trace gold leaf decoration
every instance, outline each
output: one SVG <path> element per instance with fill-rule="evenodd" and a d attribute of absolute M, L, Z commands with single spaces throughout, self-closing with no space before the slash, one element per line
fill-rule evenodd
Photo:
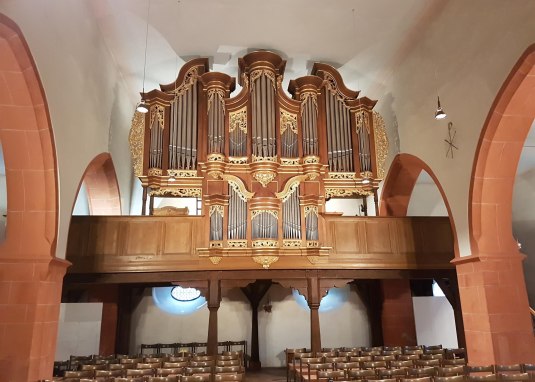
<path fill-rule="evenodd" d="M 134 174 L 136 177 L 142 176 L 143 168 L 144 139 L 145 131 L 145 115 L 142 113 L 136 111 L 134 114 L 129 135 L 129 143 L 133 166 Z"/>
<path fill-rule="evenodd" d="M 384 119 L 378 112 L 374 111 L 373 114 L 373 119 L 375 142 L 376 159 L 377 167 L 377 175 L 379 179 L 384 179 L 386 175 L 386 171 L 385 167 L 386 161 L 388 154 L 388 150 L 389 144 L 386 131 Z"/>

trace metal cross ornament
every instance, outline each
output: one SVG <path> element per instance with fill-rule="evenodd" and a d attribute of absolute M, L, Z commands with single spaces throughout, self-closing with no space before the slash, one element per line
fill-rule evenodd
<path fill-rule="evenodd" d="M 453 127 L 453 123 L 449 121 L 448 126 L 448 139 L 444 139 L 444 140 L 447 144 L 448 145 L 446 153 L 446 157 L 449 157 L 451 153 L 451 155 L 452 160 L 454 156 L 454 152 L 453 149 L 458 150 L 458 147 L 454 144 L 454 140 L 456 135 L 456 131 Z"/>

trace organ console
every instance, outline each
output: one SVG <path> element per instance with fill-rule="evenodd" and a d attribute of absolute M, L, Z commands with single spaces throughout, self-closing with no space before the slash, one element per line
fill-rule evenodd
<path fill-rule="evenodd" d="M 209 71 L 208 58 L 193 59 L 182 67 L 175 81 L 142 95 L 149 106 L 149 114 L 135 113 L 130 134 L 130 142 L 135 174 L 140 179 L 143 189 L 143 214 L 146 214 L 146 202 L 149 197 L 149 213 L 153 214 L 153 197 L 189 197 L 202 199 L 203 234 L 208 238 L 208 247 L 197 250 L 200 257 L 208 256 L 214 265 L 224 257 L 252 256 L 254 261 L 266 268 L 281 256 L 327 256 L 330 249 L 324 246 L 325 226 L 322 216 L 325 212 L 325 201 L 331 198 L 364 198 L 374 195 L 377 201 L 377 189 L 385 174 L 384 164 L 388 145 L 382 117 L 372 110 L 376 102 L 346 87 L 339 72 L 330 65 L 315 63 L 310 75 L 291 80 L 288 88 L 291 98 L 281 89 L 286 61 L 276 54 L 268 51 L 251 52 L 239 60 L 239 82 L 242 91 L 231 98 L 231 94 L 235 89 L 235 79 L 226 74 Z"/>

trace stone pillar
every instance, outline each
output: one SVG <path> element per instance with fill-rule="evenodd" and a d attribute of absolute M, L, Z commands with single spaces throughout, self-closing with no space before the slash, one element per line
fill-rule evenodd
<path fill-rule="evenodd" d="M 54 258 L 50 259 L 1 259 L 0 264 L 0 326 L 0 361 L 1 379 L 14 382 L 33 381 L 52 377 L 53 365 L 55 356 L 63 277 L 70 263 L 64 260 Z"/>
<path fill-rule="evenodd" d="M 415 323 L 410 281 L 401 279 L 399 280 L 382 280 L 381 286 L 383 297 L 382 320 L 384 346 L 396 346 L 415 345 L 417 344 Z"/>
<path fill-rule="evenodd" d="M 117 334 L 118 310 L 118 289 L 117 285 L 100 285 L 92 288 L 89 292 L 89 302 L 101 302 L 103 305 L 102 309 L 100 338 L 99 347 L 99 354 L 104 356 L 114 354 Z"/>
<path fill-rule="evenodd" d="M 314 276 L 315 277 L 307 277 L 307 287 L 308 297 L 307 301 L 310 309 L 310 317 L 311 339 L 311 348 L 312 352 L 317 352 L 321 351 L 321 334 L 320 330 L 319 309 L 321 298 L 320 294 L 319 281 L 318 277 Z"/>
<path fill-rule="evenodd" d="M 529 306 L 522 265 L 524 256 L 517 253 L 506 256 L 472 256 L 454 260 L 457 270 L 460 297 L 461 301 L 469 363 L 473 365 L 531 363 L 535 362 L 535 340 Z"/>
<path fill-rule="evenodd" d="M 220 306 L 221 297 L 221 293 L 220 280 L 213 277 L 209 279 L 208 290 L 208 298 L 209 320 L 208 332 L 207 347 L 207 355 L 218 355 L 218 324 L 217 313 Z"/>

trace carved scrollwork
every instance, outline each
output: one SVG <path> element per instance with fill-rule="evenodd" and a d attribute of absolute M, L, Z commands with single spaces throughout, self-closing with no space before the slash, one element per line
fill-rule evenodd
<path fill-rule="evenodd" d="M 302 104 L 306 104 L 308 102 L 312 102 L 314 107 L 315 108 L 313 108 L 317 115 L 318 111 L 317 100 L 317 93 L 314 91 L 308 91 L 301 94 L 300 97 Z M 301 115 L 305 111 L 305 107 L 301 107 Z"/>
<path fill-rule="evenodd" d="M 198 72 L 197 67 L 193 67 L 187 72 L 181 85 L 176 88 L 173 92 L 175 94 L 175 98 L 187 92 L 192 86 L 196 84 L 198 76 Z"/>
<path fill-rule="evenodd" d="M 147 174 L 149 176 L 162 176 L 163 174 L 163 173 L 162 169 L 158 168 L 149 168 Z"/>
<path fill-rule="evenodd" d="M 243 182 L 239 177 L 232 175 L 217 173 L 219 177 L 228 182 L 229 184 L 242 200 L 246 202 L 254 196 L 254 192 L 249 192 Z"/>
<path fill-rule="evenodd" d="M 356 188 L 347 189 L 343 188 L 326 188 L 325 191 L 325 196 L 328 200 L 328 198 L 337 197 L 350 197 L 354 195 L 368 196 L 373 195 L 373 192 L 368 190 L 364 190 Z"/>
<path fill-rule="evenodd" d="M 134 173 L 136 177 L 142 176 L 143 168 L 144 134 L 145 136 L 145 119 L 144 114 L 136 111 L 134 114 L 129 135 L 129 142 L 130 150 L 132 158 Z"/>
<path fill-rule="evenodd" d="M 159 128 L 164 129 L 164 113 L 165 109 L 163 106 L 159 105 L 152 105 L 150 108 L 150 123 L 149 127 L 151 130 L 154 123 L 154 121 L 157 117 Z"/>
<path fill-rule="evenodd" d="M 223 242 L 221 241 L 210 241 L 209 246 L 210 244 L 210 248 L 223 248 Z"/>
<path fill-rule="evenodd" d="M 211 107 L 215 102 L 219 103 L 223 112 L 224 115 L 225 113 L 225 104 L 224 100 L 225 96 L 225 92 L 221 89 L 209 89 L 207 93 L 208 102 L 207 109 L 207 113 L 209 112 Z"/>
<path fill-rule="evenodd" d="M 266 187 L 269 183 L 275 179 L 276 175 L 276 173 L 272 171 L 258 171 L 253 174 L 253 175 L 256 180 L 260 183 L 261 183 L 263 187 Z"/>
<path fill-rule="evenodd" d="M 161 189 L 154 190 L 149 193 L 150 196 L 166 196 L 168 195 L 182 197 L 189 197 L 202 198 L 202 188 L 159 188 Z"/>
<path fill-rule="evenodd" d="M 236 128 L 244 132 L 243 133 L 247 134 L 247 109 L 248 108 L 244 107 L 236 111 L 229 112 L 229 132 L 233 132 Z"/>
<path fill-rule="evenodd" d="M 283 247 L 296 248 L 297 248 L 301 247 L 302 241 L 300 240 L 292 240 L 286 239 L 288 240 L 283 240 Z"/>
<path fill-rule="evenodd" d="M 299 165 L 300 158 L 280 158 L 281 165 L 286 166 Z"/>
<path fill-rule="evenodd" d="M 348 179 L 352 180 L 356 179 L 356 175 L 355 173 L 345 172 L 330 172 L 328 178 L 331 179 Z"/>
<path fill-rule="evenodd" d="M 279 257 L 277 256 L 253 256 L 253 261 L 261 265 L 265 269 L 269 269 L 270 266 L 277 261 L 278 261 Z"/>
<path fill-rule="evenodd" d="M 307 248 L 318 248 L 319 246 L 319 241 L 307 241 Z"/>
<path fill-rule="evenodd" d="M 355 114 L 356 130 L 357 134 L 364 133 L 370 134 L 370 130 L 369 117 L 368 111 L 363 110 L 361 111 L 360 111 Z"/>
<path fill-rule="evenodd" d="M 248 157 L 228 157 L 228 159 L 229 163 L 234 164 L 246 164 L 248 159 Z"/>
<path fill-rule="evenodd" d="M 258 162 L 271 162 L 275 163 L 277 162 L 277 158 L 276 156 L 272 157 L 264 157 L 260 156 L 252 155 L 252 161 L 253 163 Z"/>
<path fill-rule="evenodd" d="M 221 256 L 210 256 L 209 259 L 212 263 L 212 264 L 216 265 L 220 263 L 219 262 L 223 259 L 222 258 Z"/>
<path fill-rule="evenodd" d="M 287 129 L 290 129 L 294 134 L 298 134 L 297 121 L 297 115 L 295 114 L 290 113 L 284 110 L 280 110 L 280 132 L 281 136 Z"/>
<path fill-rule="evenodd" d="M 278 219 L 278 211 L 276 210 L 269 210 L 265 209 L 267 210 L 252 210 L 251 213 L 251 219 L 253 219 L 258 215 L 262 213 L 268 213 L 275 217 L 275 219 Z"/>
<path fill-rule="evenodd" d="M 304 156 L 303 163 L 306 164 L 313 164 L 320 163 L 320 158 L 317 156 L 306 156 L 305 158 Z"/>
<path fill-rule="evenodd" d="M 304 207 L 305 217 L 307 217 L 310 213 L 314 213 L 317 217 L 318 213 L 318 207 L 316 206 L 306 206 Z"/>
<path fill-rule="evenodd" d="M 253 70 L 250 75 L 251 89 L 253 92 L 255 84 L 255 81 L 262 76 L 266 76 L 270 81 L 274 89 L 275 87 L 276 89 L 276 83 L 275 72 L 274 74 L 271 70 L 263 69 L 256 69 L 258 70 Z"/>
<path fill-rule="evenodd" d="M 217 213 L 221 216 L 224 216 L 224 207 L 221 205 L 211 205 L 209 211 L 209 216 L 211 216 L 214 214 L 212 213 Z"/>
<path fill-rule="evenodd" d="M 289 179 L 286 183 L 282 191 L 280 192 L 274 193 L 277 198 L 282 200 L 282 202 L 285 202 L 298 187 L 301 182 L 307 179 L 308 175 L 298 175 Z"/>
<path fill-rule="evenodd" d="M 247 240 L 229 240 L 228 239 L 227 244 L 229 248 L 247 248 Z"/>
<path fill-rule="evenodd" d="M 197 170 L 176 170 L 170 169 L 172 170 L 167 170 L 167 172 L 168 176 L 176 178 L 182 178 L 197 177 Z"/>
<path fill-rule="evenodd" d="M 225 156 L 221 154 L 216 153 L 212 153 L 207 156 L 207 161 L 210 162 L 224 162 L 225 160 Z"/>
<path fill-rule="evenodd" d="M 330 74 L 326 72 L 325 73 L 326 87 L 331 93 L 336 95 L 339 100 L 343 102 L 343 101 L 350 99 L 342 93 L 339 89 L 336 81 L 334 77 Z M 344 101 L 344 107 L 347 108 L 347 106 Z"/>
<path fill-rule="evenodd" d="M 374 111 L 373 114 L 373 123 L 374 127 L 375 147 L 376 155 L 377 171 L 377 175 L 379 179 L 384 179 L 386 172 L 385 165 L 388 154 L 388 148 L 389 144 L 385 127 L 385 123 L 383 118 L 379 113 Z"/>

